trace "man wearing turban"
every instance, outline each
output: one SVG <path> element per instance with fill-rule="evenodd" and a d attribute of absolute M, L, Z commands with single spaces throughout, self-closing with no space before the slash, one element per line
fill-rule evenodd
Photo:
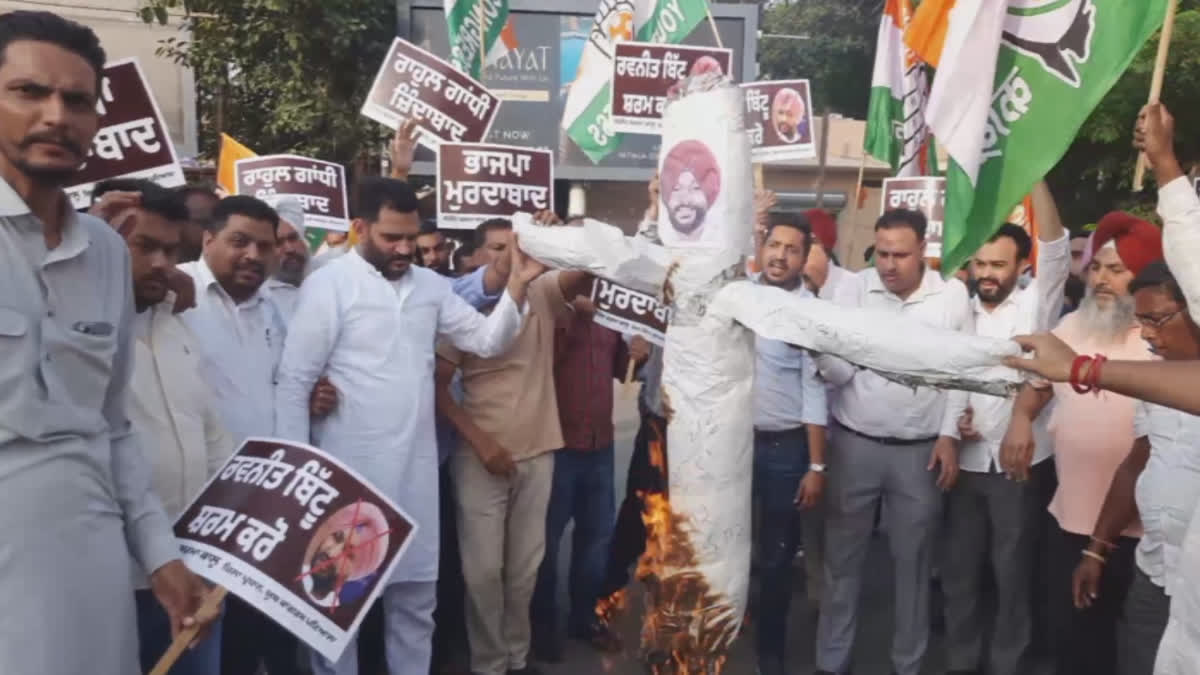
<path fill-rule="evenodd" d="M 383 513 L 374 503 L 358 502 L 342 508 L 322 523 L 310 541 L 305 558 L 307 562 L 303 569 L 305 589 L 317 604 L 327 607 L 336 607 L 352 604 L 366 596 L 374 581 L 378 579 L 388 548 L 388 525 Z"/>
<path fill-rule="evenodd" d="M 781 140 L 788 143 L 808 142 L 808 128 L 806 116 L 806 105 L 799 92 L 792 88 L 784 88 L 777 93 L 772 103 L 772 121 L 777 134 Z"/>
<path fill-rule="evenodd" d="M 686 140 L 673 147 L 664 160 L 661 172 L 662 197 L 671 226 L 686 240 L 697 241 L 701 239 L 706 215 L 715 202 L 720 192 L 721 178 L 717 160 L 702 142 L 695 140 Z"/>

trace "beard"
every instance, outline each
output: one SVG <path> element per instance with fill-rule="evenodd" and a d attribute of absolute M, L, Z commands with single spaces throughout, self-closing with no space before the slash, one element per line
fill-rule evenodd
<path fill-rule="evenodd" d="M 67 137 L 52 133 L 32 133 L 21 140 L 19 148 L 24 151 L 36 143 L 53 143 L 73 154 L 76 161 L 75 167 L 47 167 L 34 165 L 23 157 L 9 157 L 10 162 L 24 175 L 34 182 L 45 186 L 58 187 L 65 185 L 75 176 L 86 161 L 86 150 Z"/>
<path fill-rule="evenodd" d="M 690 234 L 699 229 L 704 222 L 706 215 L 706 209 L 698 204 L 683 204 L 670 209 L 670 218 L 675 229 L 681 233 Z M 690 223 L 683 223 L 677 216 L 678 212 L 687 210 L 692 212 L 693 217 Z"/>
<path fill-rule="evenodd" d="M 1003 280 L 988 278 L 987 281 L 991 281 L 996 283 L 995 287 L 985 287 L 981 285 L 982 279 L 974 279 L 974 289 L 979 298 L 984 302 L 999 304 L 1003 302 L 1010 296 L 1017 286 L 1018 281 L 1018 277 L 1015 276 L 1007 280 Z"/>
<path fill-rule="evenodd" d="M 276 279 L 285 283 L 299 287 L 303 280 L 307 261 L 306 257 L 293 254 L 288 254 L 283 257 L 275 274 Z"/>
<path fill-rule="evenodd" d="M 379 271 L 386 280 L 393 281 L 400 278 L 406 274 L 414 259 L 414 255 L 389 254 L 375 247 L 368 237 L 362 240 L 360 249 L 362 257 Z M 399 266 L 399 262 L 407 262 L 407 265 Z"/>
<path fill-rule="evenodd" d="M 1087 334 L 1109 343 L 1120 343 L 1135 324 L 1135 309 L 1132 297 L 1126 296 L 1116 296 L 1109 307 L 1102 307 L 1090 288 L 1076 312 Z"/>

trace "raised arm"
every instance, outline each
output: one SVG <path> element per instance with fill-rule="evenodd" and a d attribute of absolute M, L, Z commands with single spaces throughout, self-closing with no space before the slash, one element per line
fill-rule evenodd
<path fill-rule="evenodd" d="M 520 248 L 531 257 L 554 269 L 583 272 L 608 279 L 633 289 L 659 296 L 671 261 L 667 251 L 641 237 L 626 237 L 620 229 L 589 219 L 579 227 L 547 227 L 536 224 L 531 215 L 520 213 L 512 217 Z M 583 276 L 569 275 L 568 280 L 581 281 Z"/>
<path fill-rule="evenodd" d="M 1020 348 L 1010 341 L 971 335 L 952 330 L 930 327 L 915 320 L 865 308 L 848 308 L 815 298 L 802 298 L 781 289 L 750 282 L 733 282 L 720 290 L 708 308 L 708 315 L 728 318 L 742 324 L 762 337 L 781 341 L 820 353 L 833 355 L 911 386 L 930 386 L 1005 395 L 1019 383 L 1021 377 L 1014 371 L 994 368 L 1003 364 L 1003 357 L 1016 354 Z"/>
<path fill-rule="evenodd" d="M 1034 282 L 1038 291 L 1038 305 L 1037 330 L 1050 330 L 1061 315 L 1065 294 L 1065 287 L 1070 271 L 1070 248 L 1069 237 L 1063 225 L 1054 199 L 1045 181 L 1039 181 L 1034 187 L 1032 193 L 1033 209 L 1038 225 L 1039 246 L 1037 252 L 1037 264 Z"/>

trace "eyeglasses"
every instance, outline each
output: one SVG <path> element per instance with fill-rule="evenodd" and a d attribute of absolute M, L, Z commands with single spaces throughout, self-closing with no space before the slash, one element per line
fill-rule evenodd
<path fill-rule="evenodd" d="M 1141 326 L 1156 329 L 1160 329 L 1183 311 L 1181 308 L 1169 314 L 1158 317 L 1148 316 L 1138 316 L 1136 317 Z"/>

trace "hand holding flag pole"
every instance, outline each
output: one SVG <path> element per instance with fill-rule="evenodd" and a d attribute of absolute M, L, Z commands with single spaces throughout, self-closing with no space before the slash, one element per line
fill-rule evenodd
<path fill-rule="evenodd" d="M 1168 0 L 1166 7 L 1166 11 L 1160 36 L 1148 99 L 1148 103 L 1158 103 L 1161 93 L 1176 14 L 1177 0 Z M 1133 192 L 1140 192 L 1143 188 L 1147 163 L 1145 154 L 1139 152 L 1136 164 L 1132 187 Z"/>

